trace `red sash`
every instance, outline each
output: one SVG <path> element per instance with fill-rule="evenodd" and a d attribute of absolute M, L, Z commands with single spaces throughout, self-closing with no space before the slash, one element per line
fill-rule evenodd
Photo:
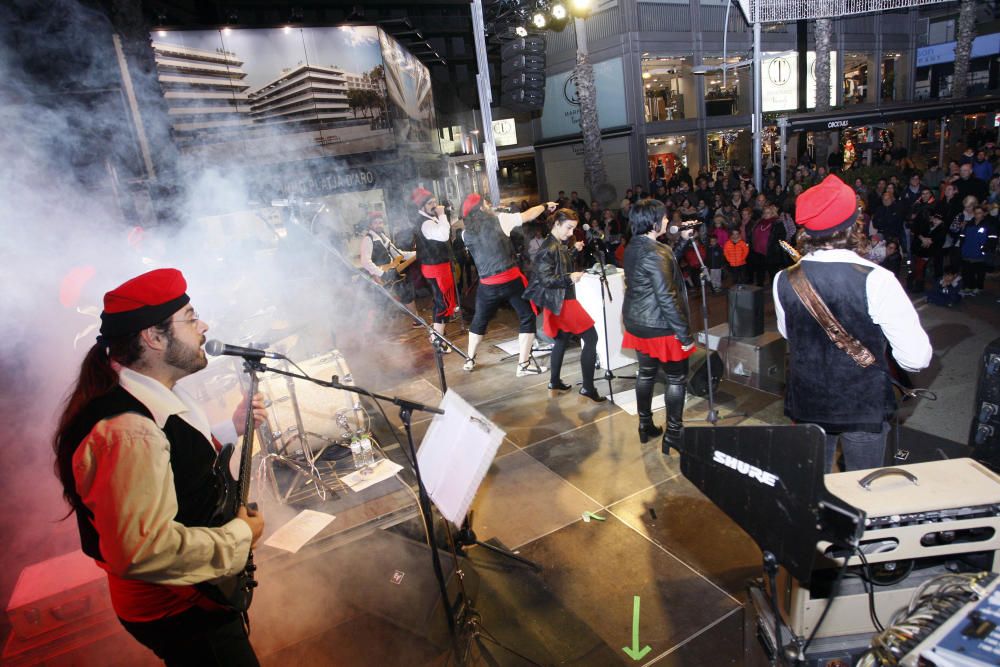
<path fill-rule="evenodd" d="M 450 262 L 430 265 L 426 264 L 421 264 L 421 271 L 423 276 L 429 279 L 433 279 L 437 281 L 437 285 L 443 295 L 446 306 L 445 311 L 436 315 L 444 317 L 450 317 L 455 311 L 457 307 L 455 290 L 454 279 Z"/>
<path fill-rule="evenodd" d="M 479 279 L 481 283 L 491 285 L 497 285 L 506 283 L 514 280 L 519 279 L 526 288 L 528 284 L 528 280 L 519 267 L 515 265 L 510 269 L 501 273 Z M 529 300 L 529 303 L 535 315 L 538 315 L 539 311 L 537 306 Z"/>

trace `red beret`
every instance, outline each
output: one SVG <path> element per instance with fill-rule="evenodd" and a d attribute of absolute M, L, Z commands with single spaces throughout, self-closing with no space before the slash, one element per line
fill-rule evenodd
<path fill-rule="evenodd" d="M 411 199 L 418 208 L 424 206 L 428 200 L 434 196 L 433 193 L 421 187 L 417 187 L 412 192 Z"/>
<path fill-rule="evenodd" d="M 105 294 L 101 330 L 103 336 L 120 336 L 137 333 L 144 329 L 164 321 L 187 304 L 191 300 L 186 293 L 186 282 L 181 272 L 175 269 L 157 269 L 133 278 Z"/>
<path fill-rule="evenodd" d="M 480 206 L 482 202 L 482 197 L 476 193 L 470 193 L 465 199 L 462 206 L 462 216 L 463 218 L 468 216 L 470 212 Z"/>
<path fill-rule="evenodd" d="M 812 237 L 829 236 L 853 225 L 857 219 L 859 212 L 856 192 L 834 175 L 829 175 L 822 182 L 799 195 L 795 202 L 797 224 L 802 225 Z"/>

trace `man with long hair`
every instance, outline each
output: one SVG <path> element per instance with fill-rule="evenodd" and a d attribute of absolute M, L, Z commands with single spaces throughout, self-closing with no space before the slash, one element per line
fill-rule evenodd
<path fill-rule="evenodd" d="M 183 275 L 175 269 L 158 269 L 133 278 L 105 295 L 100 336 L 83 361 L 78 380 L 66 402 L 54 440 L 56 467 L 66 498 L 77 518 L 83 551 L 106 570 L 113 607 L 125 628 L 169 665 L 258 665 L 240 614 L 211 601 L 193 585 L 239 573 L 247 565 L 249 550 L 263 532 L 263 516 L 242 506 L 235 517 L 221 523 L 215 515 L 221 493 L 214 470 L 219 448 L 204 412 L 176 381 L 207 366 L 203 346 L 208 328 L 191 306 Z M 255 418 L 263 419 L 262 397 L 253 397 Z M 234 440 L 239 426 L 227 426 Z"/>
<path fill-rule="evenodd" d="M 622 347 L 635 350 L 639 363 L 636 381 L 636 396 L 640 442 L 645 443 L 651 437 L 663 436 L 661 451 L 669 455 L 671 446 L 679 450 L 682 436 L 682 424 L 689 359 L 695 347 L 689 321 L 686 287 L 679 266 L 669 246 L 658 242 L 657 238 L 668 225 L 664 204 L 654 199 L 644 199 L 635 204 L 629 213 L 632 239 L 624 254 L 624 266 L 627 288 L 622 309 L 624 332 Z M 666 377 L 665 403 L 667 415 L 667 427 L 665 432 L 654 424 L 651 405 L 656 379 L 661 367 Z"/>
<path fill-rule="evenodd" d="M 826 431 L 825 468 L 831 472 L 838 439 L 841 445 L 847 471 L 883 466 L 889 420 L 896 408 L 887 354 L 888 346 L 899 367 L 912 372 L 928 367 L 932 353 L 930 342 L 909 299 L 894 275 L 855 252 L 866 241 L 857 224 L 859 213 L 856 193 L 833 174 L 799 196 L 796 208 L 796 222 L 803 227 L 799 234 L 799 249 L 803 260 L 775 277 L 773 292 L 778 330 L 789 342 L 789 360 L 784 413 L 796 422 L 817 424 Z M 831 333 L 806 306 L 807 301 L 820 313 L 824 304 L 843 330 L 841 334 Z M 810 285 L 820 301 L 809 296 Z"/>
<path fill-rule="evenodd" d="M 473 371 L 476 365 L 475 357 L 488 325 L 502 303 L 508 302 L 519 317 L 519 355 L 516 376 L 538 375 L 548 370 L 535 362 L 531 354 L 536 328 L 536 315 L 532 305 L 522 297 L 527 281 L 516 262 L 510 236 L 512 230 L 523 223 L 536 219 L 544 210 L 555 211 L 556 203 L 538 205 L 519 213 L 495 213 L 479 194 L 473 192 L 463 202 L 462 215 L 465 225 L 463 239 L 476 265 L 480 283 L 477 290 L 475 313 L 470 327 L 468 350 L 469 359 L 464 366 L 465 371 Z"/>

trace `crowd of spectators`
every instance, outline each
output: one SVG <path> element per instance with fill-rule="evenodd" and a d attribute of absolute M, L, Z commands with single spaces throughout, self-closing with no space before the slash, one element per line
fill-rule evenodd
<path fill-rule="evenodd" d="M 586 203 L 576 192 L 559 192 L 556 199 L 559 206 L 576 210 L 580 217 L 575 239 L 587 242 L 587 250 L 578 256 L 578 268 L 588 268 L 597 258 L 596 249 L 604 250 L 605 262 L 619 265 L 629 238 L 628 212 L 633 203 L 649 196 L 664 202 L 673 228 L 692 223 L 698 229 L 694 241 L 680 248 L 680 261 L 690 286 L 698 279 L 699 252 L 709 270 L 711 289 L 717 291 L 728 285 L 750 283 L 766 288 L 777 272 L 794 261 L 781 242 L 796 243 L 795 202 L 800 194 L 834 172 L 856 191 L 869 243 L 858 252 L 892 272 L 913 292 L 929 291 L 931 302 L 952 304 L 962 297 L 980 293 L 986 273 L 1000 268 L 996 240 L 1000 226 L 1000 147 L 989 141 L 970 147 L 941 167 L 932 159 L 924 170 L 917 166 L 924 162 L 898 153 L 879 154 L 870 166 L 857 161 L 844 169 L 835 154 L 825 167 L 810 163 L 807 158 L 789 171 L 786 188 L 782 186 L 778 167 L 766 171 L 762 190 L 756 189 L 746 168 L 738 167 L 709 174 L 705 169 L 692 176 L 684 166 L 672 175 L 658 175 L 647 185 L 637 184 L 627 190 L 617 207 L 602 208 L 597 202 Z M 526 225 L 516 243 L 525 265 L 548 231 L 545 217 Z M 659 239 L 676 247 L 679 235 L 669 232 Z M 519 209 L 526 210 L 530 202 L 522 201 Z"/>

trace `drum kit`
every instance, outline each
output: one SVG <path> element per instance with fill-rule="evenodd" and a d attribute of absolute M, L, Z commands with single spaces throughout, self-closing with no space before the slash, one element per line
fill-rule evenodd
<path fill-rule="evenodd" d="M 350 447 L 352 438 L 370 434 L 370 420 L 358 394 L 319 386 L 307 381 L 272 373 L 263 373 L 257 390 L 264 395 L 268 415 L 266 421 L 257 427 L 256 439 L 260 454 L 256 483 L 260 489 L 268 488 L 280 502 L 287 504 L 302 502 L 314 496 L 322 501 L 336 497 L 347 488 L 340 480 L 340 476 L 354 471 Z M 353 386 L 354 380 L 344 355 L 337 348 L 298 363 L 289 360 L 308 352 L 307 336 L 302 327 L 292 327 L 287 320 L 275 319 L 272 310 L 266 310 L 240 325 L 239 345 L 279 352 L 290 359 L 268 360 L 267 365 L 275 370 L 296 371 L 308 376 L 326 380 L 336 376 L 341 384 Z M 246 389 L 247 377 L 234 357 L 216 357 L 201 378 L 199 392 L 203 400 L 211 400 L 233 391 L 239 384 L 241 396 Z M 274 343 L 260 343 L 264 339 L 276 340 Z"/>

